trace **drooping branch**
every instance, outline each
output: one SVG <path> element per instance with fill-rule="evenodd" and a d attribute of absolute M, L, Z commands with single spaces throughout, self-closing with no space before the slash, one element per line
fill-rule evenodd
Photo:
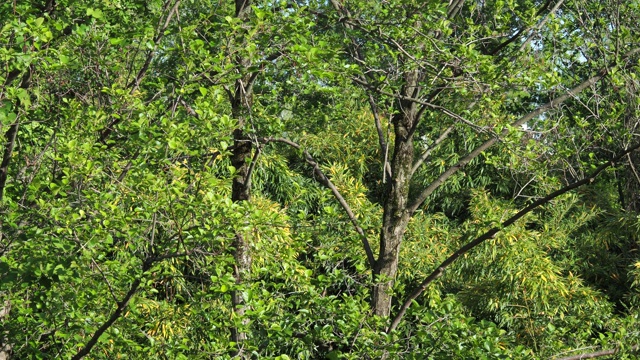
<path fill-rule="evenodd" d="M 500 224 L 500 226 L 492 228 L 483 234 L 457 250 L 438 266 L 408 297 L 391 323 L 388 332 L 394 331 L 397 327 L 405 314 L 407 310 L 415 299 L 422 294 L 431 283 L 443 275 L 445 270 L 461 256 L 488 240 L 494 238 L 496 234 L 506 227 L 510 226 L 518 220 L 538 207 L 545 204 L 559 196 L 586 184 L 593 183 L 598 175 L 607 168 L 615 165 L 618 160 L 635 150 L 640 148 L 640 142 L 619 154 L 610 160 L 601 165 L 586 177 L 578 181 L 560 189 L 542 198 L 537 200 Z"/>
<path fill-rule="evenodd" d="M 344 198 L 340 193 L 336 187 L 327 176 L 323 173 L 318 164 L 306 150 L 303 150 L 305 160 L 312 168 L 319 182 L 331 190 L 332 193 L 347 214 L 352 224 L 361 238 L 367 257 L 370 268 L 373 268 L 375 263 L 375 259 L 368 240 L 363 230 L 360 226 L 352 210 Z M 300 145 L 290 140 L 282 138 L 276 138 L 270 137 L 257 139 L 262 143 L 277 142 L 286 144 L 299 150 L 303 149 Z"/>

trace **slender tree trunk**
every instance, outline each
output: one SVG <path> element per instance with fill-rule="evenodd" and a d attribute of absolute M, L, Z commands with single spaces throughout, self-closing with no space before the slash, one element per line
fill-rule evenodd
<path fill-rule="evenodd" d="M 252 143 L 247 135 L 243 130 L 250 116 L 251 107 L 253 102 L 252 79 L 251 74 L 245 74 L 236 81 L 234 92 L 231 97 L 232 114 L 237 121 L 238 128 L 233 132 L 234 140 L 231 162 L 237 173 L 232 184 L 232 201 L 237 202 L 249 201 L 251 195 L 250 182 L 250 161 L 252 150 Z M 235 260 L 234 273 L 236 284 L 242 284 L 250 273 L 251 261 L 250 245 L 245 237 L 240 233 L 235 234 L 233 255 Z M 233 311 L 238 318 L 242 319 L 243 326 L 248 324 L 247 320 L 243 319 L 246 309 L 245 299 L 240 291 L 233 291 L 232 296 Z M 235 0 L 236 16 L 246 22 L 251 12 L 251 0 Z M 231 331 L 231 340 L 236 343 L 238 347 L 237 356 L 244 357 L 242 350 L 242 344 L 247 338 L 246 332 L 234 326 Z M 250 65 L 250 59 L 239 56 L 236 59 L 236 69 L 243 74 Z M 242 38 L 238 37 L 236 46 L 242 46 Z"/>
<path fill-rule="evenodd" d="M 252 149 L 251 142 L 244 135 L 242 129 L 237 129 L 234 133 L 234 147 L 232 157 L 232 164 L 236 170 L 236 176 L 233 181 L 232 186 L 232 201 L 236 202 L 247 201 L 250 199 L 249 166 L 247 159 L 251 154 Z M 236 233 L 233 245 L 234 250 L 233 254 L 235 259 L 234 274 L 235 280 L 237 284 L 241 284 L 250 272 L 251 262 L 250 246 L 246 238 L 240 233 Z M 245 302 L 240 291 L 232 291 L 232 298 L 233 309 L 237 317 L 243 318 L 245 313 Z M 247 338 L 246 333 L 234 327 L 231 331 L 231 335 L 232 341 L 236 342 L 239 346 Z M 244 319 L 243 324 L 248 323 Z"/>
<path fill-rule="evenodd" d="M 389 316 L 392 303 L 392 288 L 397 273 L 400 248 L 411 214 L 408 209 L 410 185 L 414 158 L 413 129 L 417 120 L 418 113 L 416 104 L 408 101 L 398 101 L 396 114 L 393 119 L 395 138 L 393 156 L 391 162 L 391 175 L 385 191 L 385 198 L 383 208 L 383 226 L 381 230 L 379 254 L 373 272 L 375 284 L 372 293 L 372 307 L 376 315 L 385 317 Z M 419 73 L 411 70 L 405 77 L 406 81 L 403 92 L 407 96 L 416 96 L 419 91 L 418 85 Z"/>

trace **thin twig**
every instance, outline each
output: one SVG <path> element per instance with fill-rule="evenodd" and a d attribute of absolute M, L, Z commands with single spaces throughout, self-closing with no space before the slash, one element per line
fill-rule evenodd
<path fill-rule="evenodd" d="M 110 282 L 102 270 L 99 264 L 92 258 L 91 260 L 94 265 L 98 270 L 102 276 L 108 286 L 110 292 L 112 297 L 117 304 L 118 300 L 116 296 L 113 288 Z"/>
<path fill-rule="evenodd" d="M 427 150 L 423 152 L 423 153 L 415 163 L 411 170 L 411 174 L 414 174 L 415 172 L 424 162 L 430 155 L 433 150 L 443 141 L 444 141 L 453 130 L 455 125 L 451 125 L 446 129 L 442 133 Z"/>

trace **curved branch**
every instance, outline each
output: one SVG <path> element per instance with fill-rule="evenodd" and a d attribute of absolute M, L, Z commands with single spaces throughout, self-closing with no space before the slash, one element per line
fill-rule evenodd
<path fill-rule="evenodd" d="M 561 358 L 555 360 L 576 360 L 596 358 L 598 357 L 618 354 L 621 351 L 619 346 L 615 348 L 608 350 L 603 350 L 590 353 L 581 354 L 569 356 Z M 630 347 L 630 351 L 635 352 L 640 349 L 640 345 L 635 345 Z"/>
<path fill-rule="evenodd" d="M 363 230 L 359 225 L 355 216 L 349 205 L 329 178 L 323 173 L 318 164 L 306 150 L 303 150 L 305 161 L 313 167 L 314 173 L 318 178 L 319 182 L 331 190 L 333 194 L 347 214 L 351 222 L 361 238 L 367 257 L 370 268 L 372 269 L 375 263 L 375 259 L 368 240 Z M 282 138 L 274 138 L 270 137 L 268 138 L 261 138 L 257 140 L 263 143 L 276 142 L 284 143 L 301 151 L 302 149 L 300 145 L 290 140 Z"/>
<path fill-rule="evenodd" d="M 640 142 L 624 151 L 605 163 L 601 165 L 589 175 L 581 180 L 555 191 L 543 198 L 539 199 L 523 209 L 510 218 L 500 224 L 500 226 L 492 228 L 472 241 L 460 248 L 451 255 L 443 262 L 420 284 L 418 288 L 411 293 L 401 307 L 398 313 L 394 318 L 387 332 L 391 332 L 395 330 L 413 301 L 434 281 L 443 275 L 445 270 L 461 256 L 488 240 L 494 238 L 496 234 L 506 227 L 508 227 L 527 214 L 538 207 L 547 203 L 557 197 L 581 186 L 588 184 L 593 183 L 598 175 L 607 168 L 612 166 L 623 157 L 635 150 L 640 148 Z"/>

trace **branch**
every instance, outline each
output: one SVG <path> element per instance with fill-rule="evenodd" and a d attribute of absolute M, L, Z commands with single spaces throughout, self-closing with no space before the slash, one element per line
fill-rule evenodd
<path fill-rule="evenodd" d="M 443 141 L 444 141 L 453 130 L 455 125 L 452 125 L 445 129 L 442 133 L 434 142 L 420 157 L 415 163 L 412 167 L 411 174 L 414 174 L 415 172 L 423 163 L 429 156 L 435 147 L 439 145 Z"/>
<path fill-rule="evenodd" d="M 412 302 L 434 281 L 443 275 L 445 270 L 461 256 L 488 240 L 494 238 L 496 234 L 505 228 L 513 224 L 518 220 L 536 208 L 547 203 L 555 198 L 581 186 L 593 183 L 598 175 L 607 168 L 612 166 L 623 157 L 640 147 L 640 142 L 605 163 L 601 165 L 588 176 L 579 181 L 558 190 L 534 202 L 520 211 L 510 218 L 500 224 L 500 226 L 492 228 L 472 241 L 457 250 L 443 262 L 422 282 L 418 288 L 411 293 L 401 307 L 398 313 L 394 318 L 387 332 L 390 333 L 396 329 Z"/>
<path fill-rule="evenodd" d="M 89 341 L 72 357 L 72 360 L 79 360 L 85 357 L 97 343 L 102 335 L 122 316 L 130 301 L 141 285 L 142 278 L 137 278 L 131 285 L 128 292 L 121 301 L 117 302 L 117 307 L 106 322 L 101 325 L 91 337 Z M 147 257 L 142 266 L 142 271 L 143 273 L 149 270 L 154 263 L 167 259 L 188 256 L 193 252 L 191 250 L 183 253 L 172 253 L 151 257 Z M 112 290 L 110 284 L 108 284 L 111 291 Z"/>
<path fill-rule="evenodd" d="M 259 71 L 256 71 L 251 75 L 249 79 L 246 87 L 248 88 L 252 86 L 256 80 L 258 75 L 260 74 L 265 65 L 267 65 L 272 62 L 276 60 L 284 54 L 282 51 L 277 51 L 269 55 L 264 59 L 261 62 L 261 68 L 263 68 Z"/>
<path fill-rule="evenodd" d="M 544 18 L 540 23 L 536 26 L 537 30 L 541 29 L 546 23 L 550 17 L 552 15 L 557 11 L 564 1 L 565 0 L 559 0 L 556 4 Z M 519 50 L 520 51 L 524 50 L 524 49 L 533 38 L 535 34 L 535 31 L 530 34 L 530 35 L 521 46 Z M 549 2 L 544 6 L 548 7 Z"/>
<path fill-rule="evenodd" d="M 252 174 L 258 161 L 258 159 L 261 153 L 261 150 L 259 146 L 257 146 L 256 149 L 255 153 L 249 165 L 249 167 L 246 175 L 245 178 L 246 187 L 249 188 L 251 187 L 252 178 Z"/>
<path fill-rule="evenodd" d="M 141 278 L 137 278 L 131 285 L 129 290 L 122 300 L 118 302 L 115 310 L 104 324 L 99 327 L 89 340 L 72 358 L 72 360 L 79 360 L 85 357 L 97 343 L 102 334 L 111 327 L 112 324 L 121 317 L 128 304 L 137 291 L 141 283 Z M 152 262 L 147 259 L 143 264 L 143 272 L 147 271 L 150 267 Z"/>
<path fill-rule="evenodd" d="M 6 142 L 3 156 L 2 161 L 0 165 L 0 202 L 3 200 L 4 189 L 8 175 L 8 169 L 12 154 L 14 148 L 19 127 L 19 121 L 20 115 L 18 114 L 13 124 L 10 125 L 5 135 L 7 142 Z"/>
<path fill-rule="evenodd" d="M 555 359 L 558 360 L 575 360 L 588 359 L 617 354 L 620 350 L 620 346 L 616 347 L 616 348 L 608 350 L 603 350 L 595 352 L 576 355 Z M 629 351 L 635 352 L 640 349 L 640 345 L 635 345 L 630 347 Z"/>
<path fill-rule="evenodd" d="M 634 165 L 631 157 L 630 154 L 627 154 L 628 161 L 631 169 L 635 177 L 638 182 L 638 185 L 640 185 L 640 176 L 637 171 Z M 1 193 L 0 195 L 0 201 L 1 199 Z"/>
<path fill-rule="evenodd" d="M 156 32 L 156 35 L 153 40 L 154 45 L 153 49 L 148 52 L 145 62 L 142 67 L 139 71 L 136 78 L 127 86 L 131 88 L 130 93 L 131 94 L 137 90 L 143 77 L 144 77 L 149 67 L 157 48 L 160 41 L 164 35 L 164 33 L 170 22 L 173 16 L 177 11 L 181 0 L 177 0 L 172 8 L 168 14 L 162 27 L 159 26 Z"/>
<path fill-rule="evenodd" d="M 460 121 L 481 132 L 485 132 L 488 131 L 488 128 L 479 126 L 461 116 L 446 108 L 442 106 L 434 104 L 429 100 L 425 100 L 418 98 L 398 94 L 394 94 L 390 92 L 384 91 L 374 87 L 367 82 L 360 79 L 354 77 L 352 80 L 368 89 L 373 90 L 383 95 L 389 96 L 401 100 L 411 102 L 425 106 L 425 107 L 440 111 L 456 120 Z M 412 127 L 412 131 L 416 129 L 417 123 Z M 436 94 L 440 92 L 440 89 L 436 89 Z M 432 95 L 428 96 L 431 97 Z"/>
<path fill-rule="evenodd" d="M 521 28 L 518 32 L 504 42 L 502 43 L 489 53 L 489 55 L 495 55 L 507 46 L 513 42 L 517 39 L 525 32 L 530 30 L 535 26 L 530 26 Z M 564 0 L 560 0 L 554 7 L 536 27 L 539 29 L 545 24 L 548 18 L 551 14 L 555 13 L 560 6 Z M 548 0 L 536 13 L 536 16 L 540 16 L 549 6 L 552 0 Z M 532 36 L 530 36 L 521 47 L 520 50 L 521 52 L 526 44 L 530 40 Z"/>
<path fill-rule="evenodd" d="M 423 190 L 408 208 L 409 211 L 412 215 L 432 193 L 450 177 L 498 141 L 498 137 L 493 137 L 486 141 L 460 160 L 459 162 L 448 169 Z M 556 108 L 567 100 L 576 96 L 584 90 L 595 84 L 608 74 L 607 69 L 603 68 L 594 76 L 584 81 L 564 94 L 543 105 L 513 122 L 510 126 L 515 128 L 520 126 L 550 110 Z M 640 52 L 640 48 L 637 48 L 627 54 L 627 57 Z M 510 130 L 507 127 L 499 135 L 506 136 Z M 413 101 L 422 101 L 419 99 L 413 99 Z"/>
<path fill-rule="evenodd" d="M 19 110 L 13 123 L 9 127 L 5 134 L 6 142 L 2 160 L 0 164 L 0 203 L 2 200 L 8 174 L 8 169 L 11 159 L 13 150 L 15 146 L 17 134 L 19 129 L 20 122 L 20 112 Z M 27 89 L 30 87 L 32 75 L 35 71 L 34 65 L 30 65 L 26 70 L 22 77 L 19 86 L 22 89 Z M 2 221 L 0 221 L 0 230 L 2 227 Z M 17 104 L 23 105 L 20 100 Z M 0 239 L 2 236 L 0 232 Z"/>
<path fill-rule="evenodd" d="M 331 190 L 333 194 L 345 211 L 356 230 L 360 236 L 366 253 L 370 268 L 372 269 L 375 263 L 375 259 L 368 240 L 363 230 L 359 225 L 353 212 L 347 202 L 327 176 L 323 173 L 318 164 L 306 150 L 303 150 L 306 162 L 313 167 L 314 173 L 319 179 L 319 182 Z M 290 140 L 282 138 L 261 138 L 257 140 L 263 143 L 278 142 L 286 144 L 300 150 L 302 149 L 300 145 Z"/>
<path fill-rule="evenodd" d="M 163 36 L 165 31 L 169 24 L 173 16 L 177 11 L 181 0 L 177 0 L 165 19 L 164 23 L 161 27 L 159 22 L 153 42 L 154 44 L 153 49 L 148 51 L 147 56 L 143 65 L 132 82 L 127 85 L 130 90 L 129 94 L 133 94 L 139 87 L 142 80 L 146 74 L 156 51 L 159 43 Z M 113 118 L 110 122 L 100 133 L 99 141 L 103 144 L 113 131 L 115 126 L 123 119 L 121 118 Z"/>
<path fill-rule="evenodd" d="M 391 170 L 390 165 L 387 158 L 388 145 L 385 139 L 384 133 L 382 127 L 382 123 L 380 119 L 378 108 L 372 95 L 368 92 L 368 99 L 370 107 L 372 111 L 376 128 L 378 135 L 379 141 L 379 145 L 381 150 L 381 154 L 383 162 L 383 173 L 391 175 Z"/>

